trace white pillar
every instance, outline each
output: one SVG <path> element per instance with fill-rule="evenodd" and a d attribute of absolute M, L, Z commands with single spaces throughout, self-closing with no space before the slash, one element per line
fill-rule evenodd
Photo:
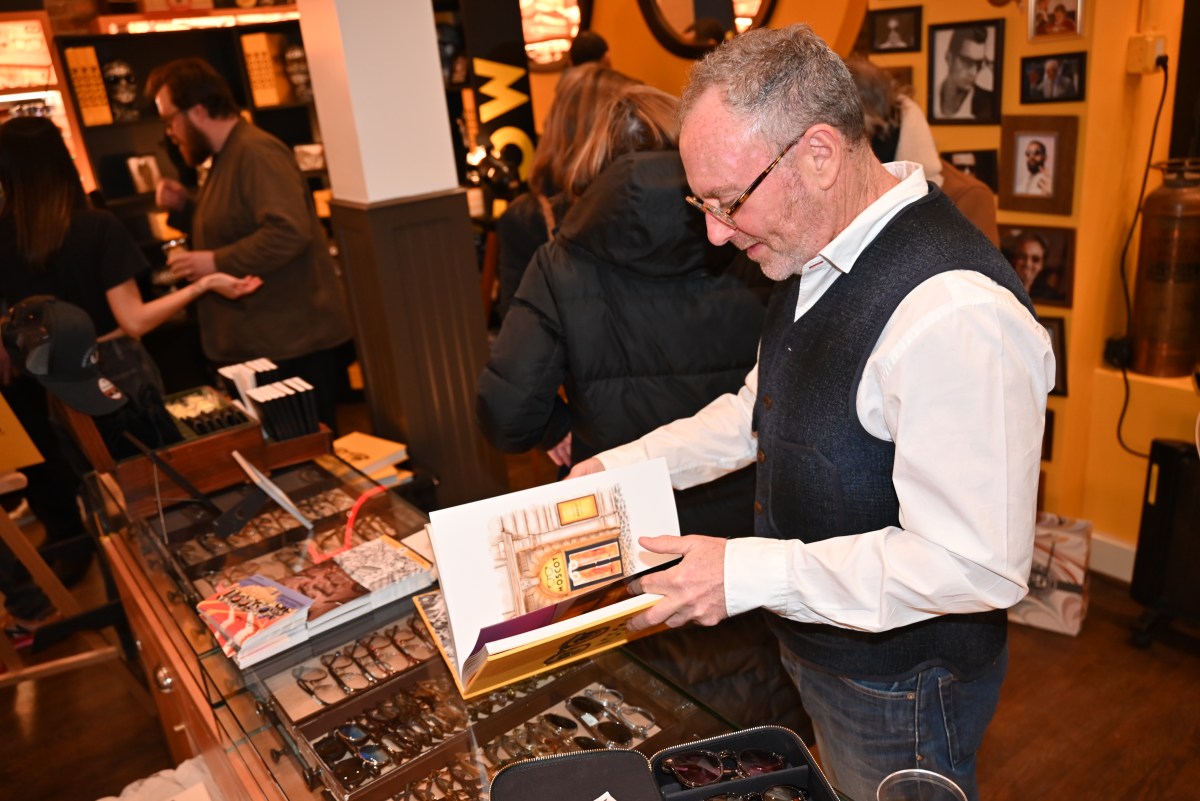
<path fill-rule="evenodd" d="M 431 0 L 299 0 L 300 24 L 305 45 L 334 199 L 365 204 L 456 189 L 458 184 Z"/>

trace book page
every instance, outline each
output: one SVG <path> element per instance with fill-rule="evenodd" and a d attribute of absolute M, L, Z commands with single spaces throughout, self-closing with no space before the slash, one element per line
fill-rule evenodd
<path fill-rule="evenodd" d="M 642 536 L 679 535 L 679 526 L 665 461 L 658 459 L 430 513 L 430 535 L 445 601 L 459 676 L 467 658 L 475 650 L 481 629 L 557 604 L 674 559 L 675 555 L 647 553 L 637 542 Z"/>

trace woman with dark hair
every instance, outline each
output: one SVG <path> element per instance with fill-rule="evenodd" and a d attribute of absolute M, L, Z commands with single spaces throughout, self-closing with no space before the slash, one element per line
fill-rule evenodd
<path fill-rule="evenodd" d="M 236 279 L 228 275 L 210 276 L 150 302 L 143 302 L 134 277 L 150 267 L 128 231 L 108 212 L 90 209 L 75 165 L 57 126 L 48 118 L 18 117 L 0 125 L 0 186 L 3 196 L 0 219 L 0 313 L 30 296 L 51 295 L 85 309 L 100 336 L 99 354 L 101 370 L 123 393 L 135 399 L 142 387 L 152 385 L 161 395 L 161 378 L 137 338 L 156 327 L 205 292 L 214 291 L 232 299 L 256 290 L 259 279 Z M 48 545 L 73 540 L 82 544 L 62 555 L 55 567 L 68 585 L 81 578 L 92 557 L 73 498 L 78 494 L 79 480 L 62 451 L 51 425 L 45 391 L 28 376 L 23 376 L 0 347 L 0 389 L 44 457 L 44 464 L 24 470 L 29 481 L 26 494 L 31 508 L 46 527 Z M 29 620 L 30 609 L 13 615 Z"/>

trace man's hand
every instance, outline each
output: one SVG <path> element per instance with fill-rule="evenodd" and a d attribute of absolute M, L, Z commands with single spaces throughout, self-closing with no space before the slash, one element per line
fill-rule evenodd
<path fill-rule="evenodd" d="M 569 467 L 571 463 L 571 443 L 572 439 L 570 431 L 558 444 L 546 451 L 548 456 L 556 465 Z"/>
<path fill-rule="evenodd" d="M 580 477 L 586 475 L 601 472 L 605 470 L 604 464 L 594 457 L 574 465 L 566 477 L 567 479 Z"/>
<path fill-rule="evenodd" d="M 727 541 L 722 538 L 694 535 L 679 537 L 643 537 L 639 541 L 644 548 L 655 553 L 683 553 L 683 560 L 669 569 L 644 575 L 635 582 L 636 591 L 659 594 L 665 597 L 648 610 L 629 620 L 629 630 L 641 630 L 664 622 L 673 629 L 692 621 L 705 625 L 714 625 L 727 616 L 724 586 L 724 554 Z"/>
<path fill-rule="evenodd" d="M 191 251 L 179 249 L 175 251 L 168 257 L 167 264 L 173 276 L 179 279 L 184 279 L 196 281 L 206 275 L 212 274 L 216 272 L 214 251 Z"/>
<path fill-rule="evenodd" d="M 236 299 L 256 291 L 263 283 L 261 278 L 257 276 L 236 277 L 223 272 L 216 272 L 202 278 L 199 282 L 204 289 L 215 292 L 228 299 Z"/>
<path fill-rule="evenodd" d="M 156 186 L 155 195 L 155 202 L 160 207 L 175 211 L 180 211 L 184 209 L 190 200 L 190 196 L 187 190 L 179 181 L 168 178 L 161 178 Z"/>

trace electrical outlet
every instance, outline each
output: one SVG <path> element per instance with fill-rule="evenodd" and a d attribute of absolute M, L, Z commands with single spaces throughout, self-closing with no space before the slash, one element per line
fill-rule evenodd
<path fill-rule="evenodd" d="M 1144 33 L 1131 35 L 1127 48 L 1127 74 L 1148 74 L 1156 72 L 1158 57 L 1166 54 L 1166 40 L 1163 34 Z"/>

